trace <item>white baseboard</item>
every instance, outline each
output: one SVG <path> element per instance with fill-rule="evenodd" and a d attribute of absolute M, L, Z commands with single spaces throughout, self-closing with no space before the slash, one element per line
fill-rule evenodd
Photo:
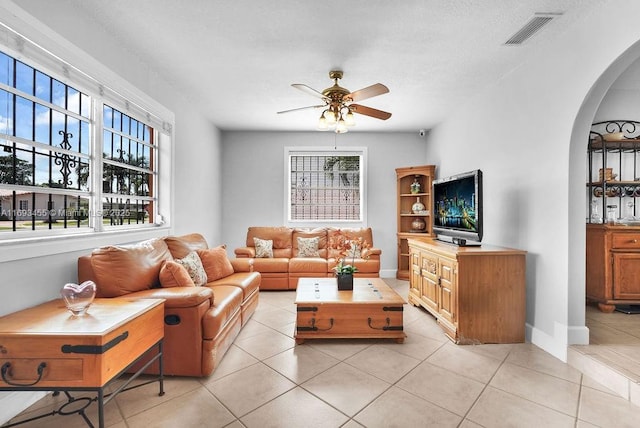
<path fill-rule="evenodd" d="M 525 331 L 526 339 L 529 342 L 537 346 L 564 362 L 567 362 L 568 345 L 567 341 L 568 331 L 567 326 L 564 326 L 556 322 L 554 325 L 554 335 L 552 336 L 542 330 L 538 329 L 527 323 Z"/>
<path fill-rule="evenodd" d="M 568 328 L 568 345 L 589 345 L 589 328 L 585 326 L 576 326 Z"/>
<path fill-rule="evenodd" d="M 395 269 L 383 269 L 385 270 L 380 270 L 380 272 L 379 274 L 381 278 L 395 278 L 396 276 L 397 270 Z"/>

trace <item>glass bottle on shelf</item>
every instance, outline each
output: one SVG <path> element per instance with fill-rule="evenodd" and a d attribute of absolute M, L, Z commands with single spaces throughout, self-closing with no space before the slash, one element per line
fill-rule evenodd
<path fill-rule="evenodd" d="M 602 217 L 599 212 L 599 204 L 597 199 L 593 199 L 591 205 L 591 217 L 590 219 L 591 223 L 595 223 L 597 224 L 602 223 Z"/>
<path fill-rule="evenodd" d="M 634 215 L 634 201 L 630 200 L 626 202 L 626 214 L 624 218 L 624 220 L 628 222 L 632 222 L 636 220 L 635 216 Z"/>
<path fill-rule="evenodd" d="M 616 215 L 617 205 L 607 205 L 607 213 L 606 217 L 608 225 L 609 224 L 615 224 L 616 222 Z"/>

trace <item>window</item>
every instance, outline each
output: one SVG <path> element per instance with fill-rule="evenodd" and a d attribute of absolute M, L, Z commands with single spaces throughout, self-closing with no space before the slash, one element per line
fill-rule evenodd
<path fill-rule="evenodd" d="M 104 134 L 102 155 L 103 167 L 103 200 L 102 204 L 103 216 L 109 221 L 109 225 L 136 224 L 142 224 L 152 222 L 154 197 L 153 181 L 154 173 L 153 169 L 154 159 L 153 129 L 141 122 L 105 104 L 103 111 Z"/>
<path fill-rule="evenodd" d="M 0 51 L 0 201 L 2 208 L 0 215 L 0 239 L 9 235 L 16 236 L 28 232 L 68 233 L 74 231 L 101 231 L 105 229 L 148 226 L 153 223 L 157 204 L 156 131 L 148 124 L 133 115 L 122 113 L 129 105 L 125 102 L 123 108 L 109 105 L 99 96 L 92 96 Z"/>
<path fill-rule="evenodd" d="M 363 222 L 363 208 L 365 157 L 365 150 L 356 150 L 342 151 L 330 149 L 323 150 L 286 149 L 288 172 L 287 198 L 288 202 L 288 222 Z"/>

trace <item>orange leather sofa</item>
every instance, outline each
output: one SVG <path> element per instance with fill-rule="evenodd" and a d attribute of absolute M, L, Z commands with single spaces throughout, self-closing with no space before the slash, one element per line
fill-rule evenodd
<path fill-rule="evenodd" d="M 236 248 L 234 252 L 236 256 L 234 263 L 246 270 L 250 270 L 250 266 L 262 275 L 261 290 L 279 290 L 296 289 L 299 277 L 330 277 L 335 275 L 333 269 L 342 256 L 339 249 L 332 248 L 329 244 L 336 235 L 341 234 L 349 239 L 356 239 L 361 238 L 371 246 L 363 251 L 362 257 L 346 257 L 345 264 L 354 264 L 358 270 L 355 277 L 379 277 L 381 250 L 373 247 L 372 228 L 349 229 L 345 228 L 319 228 L 311 229 L 280 227 L 249 227 L 247 233 L 245 247 Z M 272 257 L 256 257 L 257 253 L 254 238 L 272 242 Z M 310 256 L 302 253 L 300 243 L 311 238 L 317 238 L 317 254 Z"/>
<path fill-rule="evenodd" d="M 209 248 L 203 236 L 197 233 L 178 237 L 173 236 L 155 239 L 132 245 L 104 247 L 78 259 L 78 282 L 93 280 L 97 286 L 96 297 L 133 298 L 165 298 L 164 374 L 169 375 L 194 376 L 206 376 L 211 374 L 257 307 L 261 277 L 259 273 L 250 271 L 250 266 L 245 263 L 236 266 L 227 256 L 224 246 Z M 180 266 L 174 271 L 178 259 L 186 259 L 191 252 L 198 254 L 206 273 L 206 285 L 196 287 Z M 155 363 L 146 371 L 157 374 L 158 368 Z"/>

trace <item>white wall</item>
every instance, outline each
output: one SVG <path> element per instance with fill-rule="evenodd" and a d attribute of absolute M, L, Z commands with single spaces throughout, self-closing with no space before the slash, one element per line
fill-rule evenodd
<path fill-rule="evenodd" d="M 609 89 L 602 100 L 595 115 L 594 122 L 613 120 L 640 120 L 640 60 L 636 60 L 619 76 Z"/>
<path fill-rule="evenodd" d="M 566 30 L 562 36 L 539 48 L 524 65 L 513 71 L 496 84 L 474 97 L 432 131 L 428 143 L 428 158 L 437 160 L 442 176 L 480 167 L 484 173 L 485 229 L 484 242 L 527 250 L 527 332 L 529 340 L 561 359 L 566 359 L 566 350 L 572 335 L 583 338 L 588 337 L 584 323 L 584 241 L 586 146 L 588 127 L 595 113 L 594 107 L 580 113 L 588 117 L 585 124 L 579 116 L 581 126 L 574 130 L 582 104 L 598 105 L 601 98 L 589 103 L 592 87 L 610 64 L 640 37 L 640 31 L 632 18 L 640 11 L 638 2 L 621 0 L 602 4 L 607 10 L 595 10 L 581 22 Z M 607 31 L 592 31 L 602 25 L 602 16 L 616 16 L 616 25 L 607 26 Z M 570 288 L 573 301 L 569 301 Z"/>
<path fill-rule="evenodd" d="M 196 112 L 183 100 L 178 100 L 170 104 L 176 108 L 176 129 L 174 159 L 174 183 L 173 196 L 174 216 L 173 221 L 174 233 L 178 235 L 196 232 L 203 234 L 209 244 L 213 245 L 221 240 L 222 216 L 222 206 L 220 202 L 222 195 L 222 147 L 220 131 L 209 121 Z"/>
<path fill-rule="evenodd" d="M 367 147 L 368 157 L 367 223 L 373 230 L 374 245 L 383 251 L 381 261 L 381 276 L 394 276 L 397 267 L 396 248 L 396 191 L 395 168 L 433 163 L 426 156 L 426 142 L 416 133 L 362 133 L 352 132 L 338 135 L 328 132 L 223 132 L 222 180 L 224 190 L 222 199 L 223 215 L 222 243 L 227 244 L 229 254 L 233 254 L 233 249 L 244 245 L 248 226 L 283 226 L 286 220 L 285 205 L 284 146 L 322 147 Z"/>

